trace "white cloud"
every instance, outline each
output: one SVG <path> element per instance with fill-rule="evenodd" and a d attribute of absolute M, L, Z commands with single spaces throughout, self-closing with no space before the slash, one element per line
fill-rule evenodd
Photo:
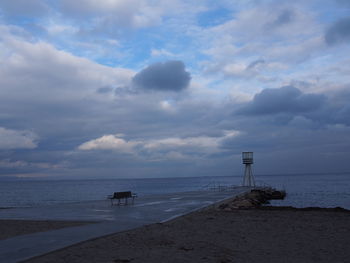
<path fill-rule="evenodd" d="M 207 42 L 204 46 L 203 52 L 211 57 L 203 64 L 205 72 L 214 74 L 218 73 L 228 77 L 250 79 L 254 79 L 260 82 L 272 82 L 284 77 L 293 69 L 306 61 L 315 57 L 324 55 L 323 27 L 318 23 L 312 9 L 308 9 L 306 5 L 301 5 L 284 2 L 278 5 L 272 2 L 261 2 L 252 8 L 248 8 L 237 13 L 232 19 L 227 22 L 211 28 L 203 29 L 201 34 L 206 36 Z M 248 68 L 251 62 L 262 57 L 264 58 L 264 64 L 260 64 L 259 67 Z"/>
<path fill-rule="evenodd" d="M 168 51 L 164 49 L 152 49 L 151 52 L 151 56 L 159 56 L 172 57 L 177 56 L 171 52 Z"/>
<path fill-rule="evenodd" d="M 258 40 L 259 42 L 268 40 L 272 37 L 279 37 L 279 40 L 295 38 L 296 37 L 306 36 L 314 33 L 317 28 L 313 15 L 310 11 L 305 9 L 301 6 L 296 6 L 292 3 L 288 4 L 284 3 L 276 6 L 275 2 L 270 4 L 260 4 L 252 8 L 240 11 L 232 20 L 212 28 L 213 33 L 224 33 L 228 36 L 233 37 L 236 42 L 241 41 L 248 41 Z M 280 16 L 286 13 L 290 13 L 289 18 L 284 21 L 278 19 Z"/>
<path fill-rule="evenodd" d="M 219 144 L 218 144 L 222 137 L 216 137 L 200 136 L 198 137 L 191 137 L 183 138 L 173 137 L 162 139 L 157 139 L 148 141 L 144 144 L 144 148 L 150 150 L 165 150 L 174 149 L 189 148 L 194 151 L 198 151 L 215 150 L 218 148 Z"/>
<path fill-rule="evenodd" d="M 0 150 L 17 149 L 32 149 L 37 147 L 37 142 L 36 144 L 37 137 L 33 132 L 25 131 L 21 131 L 9 129 L 3 128 L 5 127 L 0 127 Z"/>
<path fill-rule="evenodd" d="M 105 135 L 99 138 L 92 140 L 89 141 L 82 144 L 77 148 L 80 150 L 115 150 L 119 152 L 126 153 L 133 153 L 134 149 L 134 147 L 138 145 L 140 143 L 136 141 L 127 141 L 117 136 L 121 136 L 117 134 L 115 134 L 117 135 Z"/>
<path fill-rule="evenodd" d="M 162 139 L 138 140 L 130 140 L 128 141 L 124 139 L 119 135 L 105 135 L 99 138 L 81 144 L 78 148 L 80 150 L 114 150 L 121 153 L 130 153 L 139 154 L 147 152 L 150 155 L 160 152 L 166 152 L 167 158 L 171 157 L 178 158 L 186 152 L 190 152 L 194 154 L 209 154 L 221 151 L 220 146 L 225 139 L 232 138 L 238 136 L 241 132 L 234 130 L 225 131 L 223 135 L 219 137 L 200 136 L 180 138 L 181 137 L 170 137 Z"/>
<path fill-rule="evenodd" d="M 29 162 L 21 160 L 11 161 L 13 160 L 7 159 L 2 159 L 4 160 L 0 160 L 0 167 L 5 168 L 30 168 L 49 169 L 55 169 L 63 167 L 62 165 L 58 165 L 42 162 Z"/>
<path fill-rule="evenodd" d="M 73 1 L 67 0 L 63 0 L 62 3 L 63 13 L 71 17 L 76 19 L 80 16 L 86 18 L 87 17 L 91 18 L 90 22 L 95 25 L 95 30 L 103 31 L 107 32 L 113 29 L 111 27 L 121 27 L 143 28 L 158 24 L 161 22 L 164 9 L 157 3 L 141 0 L 110 0 L 106 1 L 90 0 L 77 0 Z"/>
<path fill-rule="evenodd" d="M 73 34 L 77 33 L 78 29 L 75 27 L 74 27 L 71 25 L 66 24 L 50 23 L 50 24 L 46 26 L 46 30 L 47 30 L 49 34 L 55 35 L 60 34 Z"/>
<path fill-rule="evenodd" d="M 18 160 L 19 161 L 12 161 L 8 159 L 3 159 L 5 160 L 0 160 L 0 167 L 5 168 L 17 168 L 24 167 L 28 166 L 28 163 L 27 162 Z"/>
<path fill-rule="evenodd" d="M 0 30 L 3 40 L 0 46 L 5 51 L 0 57 L 0 83 L 1 87 L 0 92 L 1 99 L 13 99 L 20 100 L 24 99 L 28 102 L 33 101 L 47 101 L 71 100 L 69 101 L 85 98 L 88 96 L 92 96 L 99 87 L 108 86 L 120 86 L 127 85 L 134 74 L 132 70 L 121 68 L 104 66 L 84 58 L 73 55 L 63 50 L 59 50 L 52 45 L 45 42 L 32 42 L 11 32 L 9 28 L 3 27 Z"/>
<path fill-rule="evenodd" d="M 241 75 L 245 73 L 247 67 L 248 66 L 242 63 L 235 63 L 237 64 L 232 63 L 230 64 L 225 65 L 223 69 L 225 74 L 230 75 Z"/>
<path fill-rule="evenodd" d="M 162 100 L 159 104 L 160 108 L 164 111 L 170 113 L 176 113 L 176 108 L 174 104 L 174 102 L 167 100 Z"/>

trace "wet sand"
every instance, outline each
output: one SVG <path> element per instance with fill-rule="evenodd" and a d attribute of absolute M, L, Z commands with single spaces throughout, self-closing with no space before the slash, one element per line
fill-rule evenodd
<path fill-rule="evenodd" d="M 140 228 L 87 241 L 26 261 L 35 263 L 50 262 L 142 262 L 238 262 L 350 262 L 350 251 L 348 247 L 350 243 L 350 211 L 339 209 L 310 209 L 276 208 L 239 209 L 231 211 L 226 211 L 213 208 L 195 212 L 165 223 L 148 225 Z"/>
<path fill-rule="evenodd" d="M 20 235 L 29 234 L 37 232 L 42 232 L 68 227 L 73 227 L 91 223 L 93 222 L 63 221 L 52 221 L 44 220 L 46 221 L 26 220 L 0 220 L 0 240 L 9 238 Z"/>

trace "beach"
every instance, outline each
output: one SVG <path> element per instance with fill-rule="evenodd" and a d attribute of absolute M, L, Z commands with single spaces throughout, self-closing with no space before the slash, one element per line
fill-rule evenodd
<path fill-rule="evenodd" d="M 311 262 L 350 263 L 350 56 L 350 0 L 307 1 L 265 0 L 198 1 L 194 0 L 0 0 L 0 263 L 37 262 L 120 262 L 192 262 L 280 262 Z"/>
<path fill-rule="evenodd" d="M 48 231 L 53 230 L 69 227 L 81 226 L 82 225 L 88 224 L 91 222 L 81 221 L 66 221 L 44 220 L 0 220 L 0 240 L 2 240 L 13 237 L 22 235 Z"/>
<path fill-rule="evenodd" d="M 247 209 L 238 209 L 231 211 L 226 211 L 214 206 L 191 213 L 167 222 L 148 225 L 135 229 L 90 240 L 25 261 L 34 263 L 49 262 L 178 262 L 334 262 L 349 262 L 350 254 L 348 247 L 350 243 L 350 211 L 342 209 L 327 209 L 323 208 L 305 209 L 298 209 L 287 207 L 274 207 Z"/>

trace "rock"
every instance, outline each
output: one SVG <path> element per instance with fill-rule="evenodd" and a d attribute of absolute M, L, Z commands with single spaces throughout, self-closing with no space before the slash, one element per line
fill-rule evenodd
<path fill-rule="evenodd" d="M 228 207 L 229 205 L 226 203 L 219 205 L 220 210 L 221 209 L 224 209 Z"/>
<path fill-rule="evenodd" d="M 286 195 L 286 192 L 284 191 L 278 191 L 276 190 L 272 192 L 271 195 L 271 199 L 284 199 Z"/>
<path fill-rule="evenodd" d="M 239 201 L 238 201 L 234 203 L 234 205 L 240 208 L 252 208 L 257 206 L 254 204 L 253 203 L 251 200 L 247 199 Z"/>
<path fill-rule="evenodd" d="M 226 203 L 222 204 L 218 207 L 219 210 L 230 211 L 241 208 L 255 208 L 259 207 L 263 204 L 265 204 L 269 203 L 269 200 L 274 199 L 282 199 L 286 196 L 286 192 L 284 191 L 279 191 L 275 189 L 271 188 L 265 188 L 263 189 L 255 189 L 251 190 L 251 192 L 238 196 L 231 201 L 230 203 Z"/>

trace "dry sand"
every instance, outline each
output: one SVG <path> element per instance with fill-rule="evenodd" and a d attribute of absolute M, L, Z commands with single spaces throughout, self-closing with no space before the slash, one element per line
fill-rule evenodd
<path fill-rule="evenodd" d="M 72 246 L 26 261 L 34 263 L 49 262 L 130 262 L 134 263 L 139 262 L 145 263 L 154 262 L 250 262 L 350 262 L 350 211 L 344 211 L 340 209 L 311 209 L 307 210 L 287 208 L 265 208 L 225 211 L 210 208 L 181 217 L 166 223 L 149 225 L 140 228 L 95 239 Z"/>
<path fill-rule="evenodd" d="M 0 220 L 0 240 L 9 238 L 20 235 L 29 234 L 37 232 L 43 232 L 51 230 L 82 225 L 87 224 L 92 222 L 87 222 L 65 221 L 46 221 L 24 220 Z"/>

